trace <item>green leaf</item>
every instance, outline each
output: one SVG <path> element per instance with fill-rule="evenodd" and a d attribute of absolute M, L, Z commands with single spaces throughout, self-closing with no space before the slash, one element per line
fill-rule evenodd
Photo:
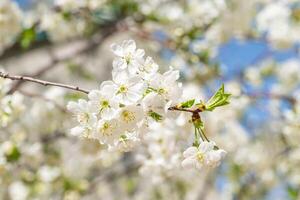
<path fill-rule="evenodd" d="M 36 36 L 36 32 L 34 28 L 35 27 L 31 27 L 31 28 L 26 29 L 22 32 L 21 37 L 20 43 L 21 47 L 26 49 L 27 48 L 35 41 Z"/>
<path fill-rule="evenodd" d="M 153 111 L 149 111 L 148 115 L 156 121 L 157 121 L 157 122 L 162 120 L 162 116 L 159 114 Z"/>
<path fill-rule="evenodd" d="M 297 189 L 290 186 L 287 188 L 287 191 L 289 196 L 292 200 L 296 200 L 299 194 L 299 191 Z"/>
<path fill-rule="evenodd" d="M 229 104 L 229 97 L 232 95 L 224 92 L 224 85 L 223 83 L 220 89 L 212 96 L 206 104 L 205 106 L 205 110 L 212 111 L 217 107 L 223 106 Z"/>
<path fill-rule="evenodd" d="M 7 153 L 6 154 L 6 158 L 8 162 L 13 162 L 17 161 L 20 157 L 21 155 L 21 153 L 18 148 L 14 145 L 11 150 Z"/>
<path fill-rule="evenodd" d="M 180 104 L 180 107 L 183 108 L 190 108 L 194 105 L 195 101 L 195 99 L 191 99 L 193 100 L 189 100 Z"/>

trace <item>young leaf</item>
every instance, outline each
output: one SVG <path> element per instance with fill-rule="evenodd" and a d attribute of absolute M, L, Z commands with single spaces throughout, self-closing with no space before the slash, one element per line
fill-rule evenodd
<path fill-rule="evenodd" d="M 191 99 L 193 100 L 189 100 L 180 104 L 180 107 L 183 108 L 190 108 L 194 105 L 195 101 L 195 99 Z"/>
<path fill-rule="evenodd" d="M 35 41 L 36 35 L 35 29 L 32 27 L 27 29 L 26 29 L 22 32 L 21 37 L 20 43 L 21 47 L 25 49 L 27 48 Z"/>
<path fill-rule="evenodd" d="M 162 120 L 162 116 L 157 113 L 153 111 L 149 111 L 148 115 L 156 121 L 157 121 L 157 122 Z"/>
<path fill-rule="evenodd" d="M 228 93 L 225 93 L 224 88 L 224 84 L 222 84 L 222 85 L 219 89 L 209 100 L 206 104 L 205 107 L 206 110 L 211 111 L 212 111 L 217 107 L 223 106 L 229 104 L 229 97 L 232 95 Z"/>

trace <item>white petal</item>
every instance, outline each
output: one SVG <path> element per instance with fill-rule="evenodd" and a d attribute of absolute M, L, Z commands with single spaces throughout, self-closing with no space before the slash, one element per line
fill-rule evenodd
<path fill-rule="evenodd" d="M 142 49 L 138 49 L 135 54 L 136 57 L 141 58 L 145 55 L 145 51 Z"/>
<path fill-rule="evenodd" d="M 113 62 L 113 68 L 118 70 L 122 69 L 126 69 L 127 68 L 127 64 L 125 60 L 123 59 L 115 59 Z"/>
<path fill-rule="evenodd" d="M 215 145 L 215 143 L 214 142 L 210 142 L 204 141 L 205 142 L 201 142 L 199 146 L 199 150 L 204 153 L 209 151 L 213 150 L 213 149 Z"/>
<path fill-rule="evenodd" d="M 68 110 L 75 113 L 80 111 L 80 110 L 77 103 L 72 101 L 68 103 L 67 108 Z"/>
<path fill-rule="evenodd" d="M 82 127 L 80 126 L 76 126 L 78 127 L 75 127 L 70 130 L 70 134 L 74 136 L 78 136 L 82 135 L 82 133 L 86 130 Z"/>
<path fill-rule="evenodd" d="M 165 82 L 169 83 L 173 83 L 179 79 L 180 75 L 179 70 L 175 70 L 171 69 L 163 74 Z"/>
<path fill-rule="evenodd" d="M 96 101 L 97 99 L 98 101 L 101 96 L 101 92 L 98 90 L 93 90 L 89 92 L 88 97 L 90 100 L 95 100 Z"/>
<path fill-rule="evenodd" d="M 195 165 L 196 160 L 191 158 L 187 158 L 183 160 L 181 164 L 183 168 L 193 168 Z"/>
<path fill-rule="evenodd" d="M 104 109 L 101 113 L 101 117 L 105 119 L 111 119 L 116 115 L 116 111 L 117 110 L 113 109 L 107 108 L 109 109 Z"/>
<path fill-rule="evenodd" d="M 134 103 L 138 101 L 142 98 L 142 95 L 133 90 L 129 90 L 126 95 L 127 98 L 130 102 Z"/>
<path fill-rule="evenodd" d="M 101 86 L 101 91 L 103 94 L 112 96 L 113 95 L 117 92 L 118 88 L 116 84 L 114 82 L 110 81 L 106 81 L 102 83 Z"/>
<path fill-rule="evenodd" d="M 183 152 L 183 156 L 186 158 L 194 155 L 198 152 L 198 149 L 196 147 L 192 146 L 193 147 L 190 147 Z"/>
<path fill-rule="evenodd" d="M 197 161 L 196 163 L 195 161 L 195 165 L 196 169 L 201 170 L 203 166 L 203 163 Z"/>
<path fill-rule="evenodd" d="M 132 53 L 134 52 L 136 48 L 136 44 L 134 40 L 126 40 L 124 41 L 123 41 L 122 45 L 123 47 L 126 52 L 130 52 Z"/>
<path fill-rule="evenodd" d="M 129 74 L 134 75 L 136 75 L 138 73 L 139 67 L 139 63 L 133 60 L 128 67 Z"/>
<path fill-rule="evenodd" d="M 122 47 L 116 44 L 112 44 L 111 46 L 111 50 L 112 50 L 115 55 L 116 53 L 116 55 L 121 57 L 124 56 L 124 51 Z"/>
<path fill-rule="evenodd" d="M 127 83 L 128 79 L 130 78 L 130 74 L 127 69 L 123 70 L 117 69 L 119 70 L 115 69 L 112 71 L 112 75 L 114 82 L 116 82 L 118 84 L 123 84 Z"/>

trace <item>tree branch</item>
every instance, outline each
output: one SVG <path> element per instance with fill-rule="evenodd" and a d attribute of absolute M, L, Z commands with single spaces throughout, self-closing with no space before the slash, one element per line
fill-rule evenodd
<path fill-rule="evenodd" d="M 76 86 L 64 84 L 53 82 L 46 81 L 25 76 L 14 76 L 7 74 L 9 73 L 0 72 L 0 77 L 7 79 L 18 81 L 26 81 L 36 83 L 45 86 L 54 86 L 68 89 L 73 90 L 87 94 L 89 93 L 89 91 L 78 87 Z"/>

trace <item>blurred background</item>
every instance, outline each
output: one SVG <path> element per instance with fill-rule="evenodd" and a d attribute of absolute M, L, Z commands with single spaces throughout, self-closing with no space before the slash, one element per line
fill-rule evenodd
<path fill-rule="evenodd" d="M 65 105 L 68 101 L 86 97 L 81 94 L 57 88 L 50 88 L 23 82 L 16 82 L 0 79 L 0 199 L 56 199 L 76 200 L 81 199 L 171 199 L 204 200 L 283 199 L 300 200 L 300 194 L 300 1 L 294 0 L 110 0 L 0 0 L 0 69 L 14 75 L 25 75 L 45 80 L 77 85 L 89 89 L 99 88 L 100 82 L 111 79 L 111 74 L 113 55 L 110 49 L 111 43 L 119 43 L 125 39 L 134 39 L 138 47 L 145 49 L 147 55 L 152 56 L 163 72 L 170 66 L 180 70 L 185 95 L 206 100 L 224 83 L 227 91 L 232 94 L 231 104 L 203 115 L 207 133 L 220 147 L 228 152 L 225 161 L 216 169 L 198 171 L 181 169 L 182 151 L 191 144 L 190 136 L 193 132 L 183 119 L 179 119 L 152 128 L 150 135 L 132 153 L 107 152 L 96 141 L 70 136 L 69 131 L 73 124 L 72 115 L 66 111 Z"/>

